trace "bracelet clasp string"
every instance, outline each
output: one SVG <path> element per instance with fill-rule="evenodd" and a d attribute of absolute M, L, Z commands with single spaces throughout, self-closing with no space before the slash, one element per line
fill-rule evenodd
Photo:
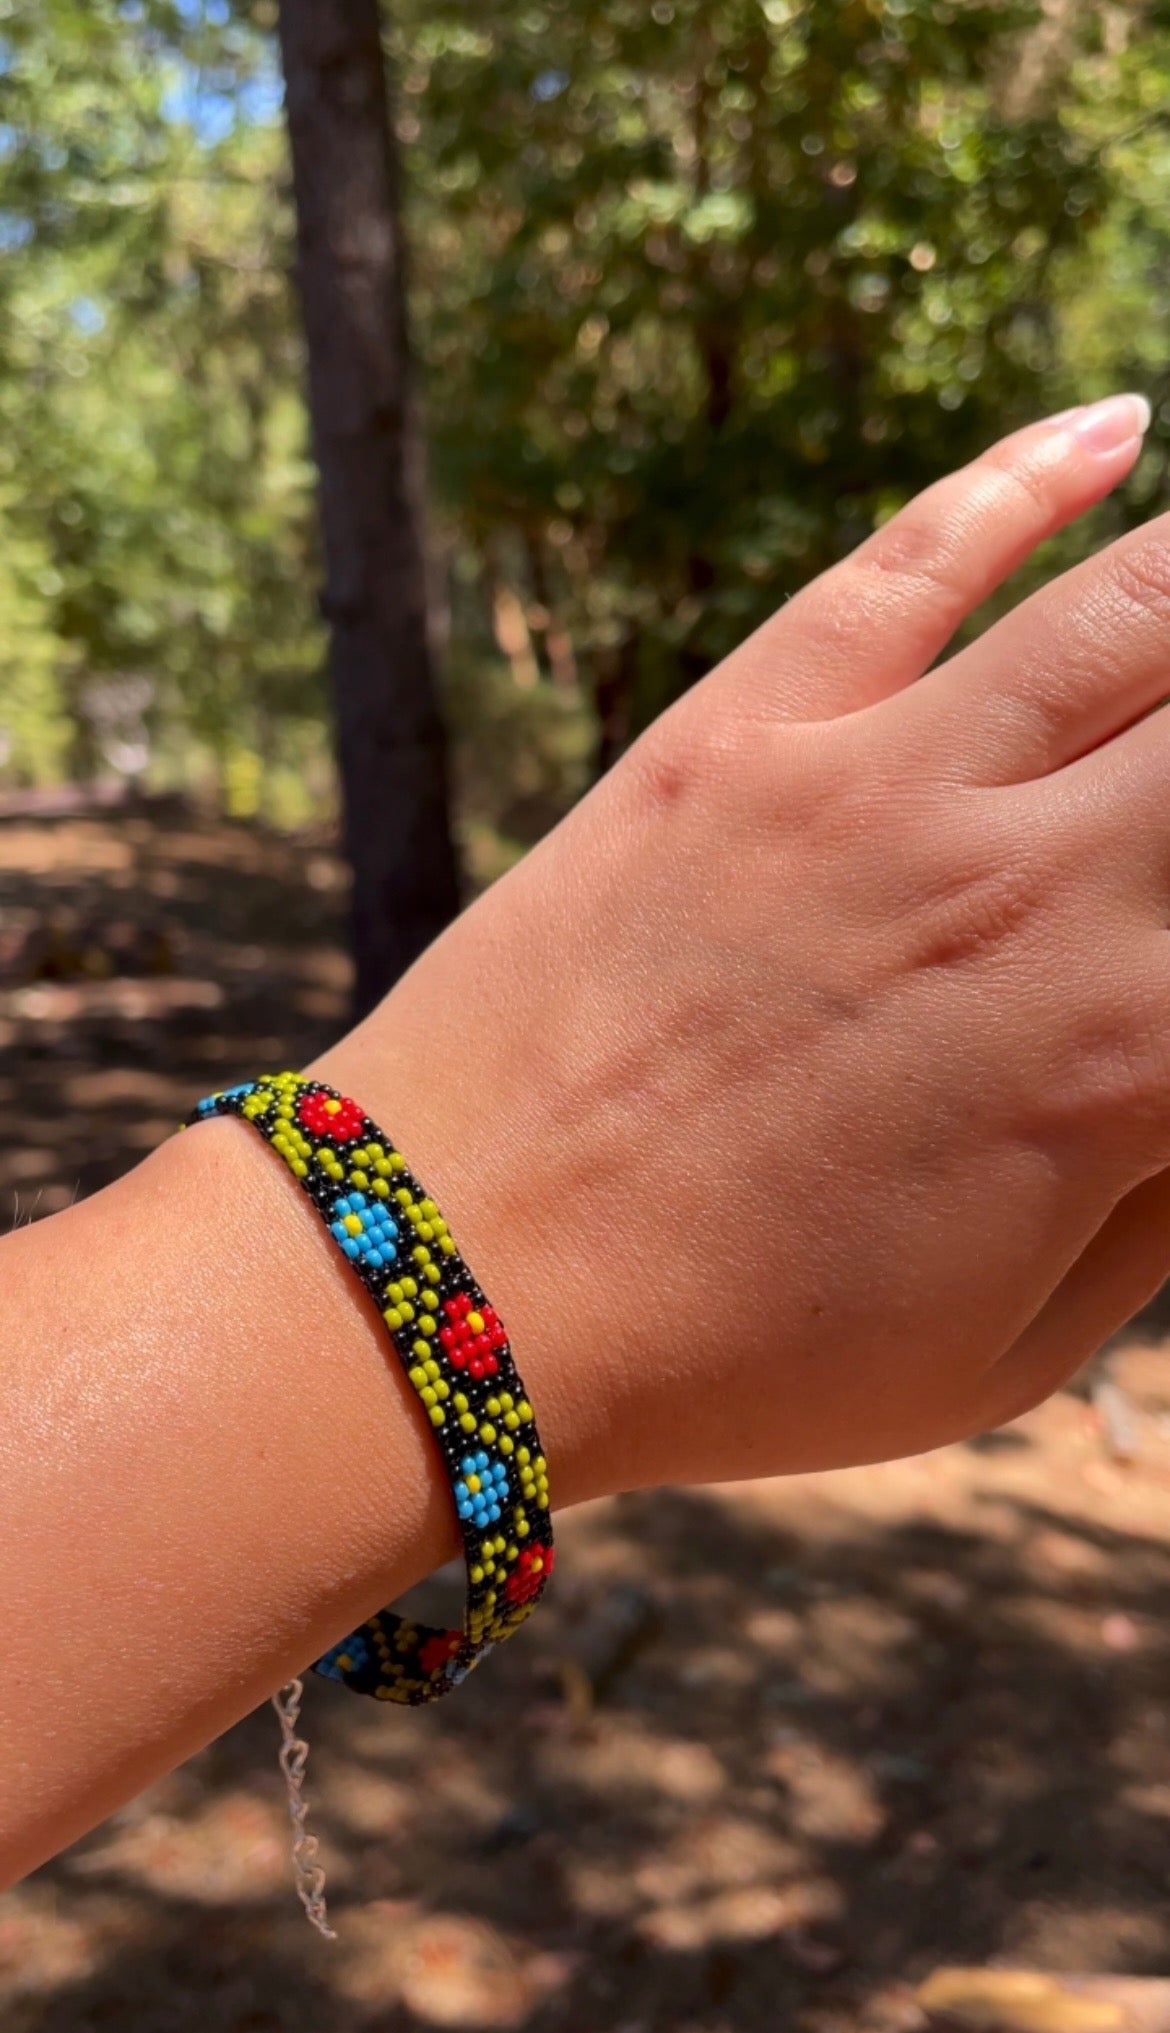
<path fill-rule="evenodd" d="M 271 1698 L 280 1722 L 282 1737 L 279 1761 L 285 1777 L 290 1818 L 293 1829 L 292 1854 L 296 1889 L 309 1921 L 326 1939 L 337 1940 L 336 1932 L 329 1926 L 324 1895 L 325 1873 L 318 1860 L 318 1840 L 306 1829 L 307 1805 L 303 1795 L 303 1778 L 308 1756 L 308 1744 L 296 1734 L 304 1688 L 300 1679 L 293 1679 Z"/>

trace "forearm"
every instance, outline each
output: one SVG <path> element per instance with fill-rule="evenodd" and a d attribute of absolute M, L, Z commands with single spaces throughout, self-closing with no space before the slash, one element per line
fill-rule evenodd
<path fill-rule="evenodd" d="M 1129 467 L 1136 438 L 1105 449 L 1069 424 L 1027 432 L 893 521 L 664 717 L 566 821 L 435 944 L 368 1021 L 312 1069 L 381 1121 L 441 1206 L 468 1264 L 500 1310 L 539 1418 L 556 1503 L 668 1480 L 719 1480 L 908 1454 L 1001 1422 L 1045 1394 L 1146 1296 L 1167 1264 L 1147 1181 L 1170 1166 L 1165 781 L 1165 597 L 1134 598 L 1165 581 L 1164 538 L 1136 533 L 923 678 L 958 619 L 1030 549 Z M 0 1551 L 7 1674 L 0 1709 L 0 1872 L 16 1876 L 221 1729 L 456 1549 L 451 1508 L 428 1429 L 369 1302 L 279 1163 L 242 1124 L 213 1122 L 174 1140 L 114 1189 L 0 1244 Z"/>
<path fill-rule="evenodd" d="M 122 1182 L 83 1204 L 0 1243 L 0 1520 L 6 1657 L 0 1729 L 0 1877 L 14 1879 L 224 1729 L 337 1639 L 457 1550 L 452 1507 L 428 1429 L 372 1306 L 280 1164 L 242 1124 L 216 1121 L 174 1138 Z"/>

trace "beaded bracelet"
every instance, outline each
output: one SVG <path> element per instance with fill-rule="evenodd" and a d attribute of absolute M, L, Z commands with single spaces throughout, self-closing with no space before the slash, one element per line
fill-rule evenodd
<path fill-rule="evenodd" d="M 214 1094 L 199 1102 L 187 1123 L 229 1114 L 253 1125 L 298 1180 L 373 1300 L 429 1420 L 453 1494 L 468 1573 L 463 1630 L 435 1630 L 385 1608 L 315 1662 L 315 1671 L 379 1699 L 414 1704 L 435 1700 L 462 1682 L 472 1668 L 526 1619 L 542 1595 L 554 1566 L 547 1471 L 530 1403 L 514 1366 L 504 1328 L 462 1259 L 435 1202 L 426 1195 L 390 1139 L 352 1102 L 321 1082 L 284 1071 Z"/>

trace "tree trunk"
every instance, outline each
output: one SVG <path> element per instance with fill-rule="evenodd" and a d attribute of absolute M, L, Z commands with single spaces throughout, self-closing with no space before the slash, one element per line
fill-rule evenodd
<path fill-rule="evenodd" d="M 630 709 L 637 664 L 638 643 L 634 633 L 627 633 L 614 645 L 598 653 L 595 661 L 593 691 L 598 732 L 595 753 L 595 776 L 600 779 L 621 755 L 629 733 Z"/>
<path fill-rule="evenodd" d="M 458 909 L 458 873 L 450 826 L 445 744 L 428 638 L 423 527 L 421 433 L 412 400 L 397 169 L 377 0 L 280 0 L 279 19 L 298 229 L 298 275 L 307 338 L 310 409 L 320 488 L 326 575 L 322 607 L 331 632 L 331 669 L 347 853 L 353 873 L 352 923 L 356 1015 L 369 1009 Z"/>

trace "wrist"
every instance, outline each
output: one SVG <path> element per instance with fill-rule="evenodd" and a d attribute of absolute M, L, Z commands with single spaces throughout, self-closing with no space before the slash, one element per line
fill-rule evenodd
<path fill-rule="evenodd" d="M 633 1486 L 641 1477 L 620 1444 L 619 1410 L 608 1387 L 609 1365 L 601 1353 L 604 1315 L 581 1298 L 605 1279 L 587 1230 L 573 1223 L 571 1173 L 579 1160 L 572 1135 L 549 1102 L 548 1071 L 517 1047 L 521 1027 L 453 990 L 466 921 L 462 920 L 409 972 L 364 1024 L 315 1062 L 308 1072 L 355 1098 L 388 1132 L 439 1205 L 464 1258 L 503 1320 L 520 1373 L 536 1408 L 556 1509 Z"/>
<path fill-rule="evenodd" d="M 0 1388 L 0 1542 L 6 1547 L 7 1697 L 0 1720 L 0 1763 L 9 1775 L 0 1822 L 0 1869 L 8 1878 L 28 1869 L 242 1716 L 342 1635 L 450 1556 L 458 1546 L 450 1497 L 415 1398 L 360 1287 L 278 1163 L 241 1124 L 214 1121 L 172 1139 L 111 1189 L 5 1240 L 0 1322 L 6 1357 Z M 76 1659 L 85 1660 L 85 1701 L 75 1699 Z M 68 1635 L 68 1644 L 43 1645 L 45 1630 Z"/>

